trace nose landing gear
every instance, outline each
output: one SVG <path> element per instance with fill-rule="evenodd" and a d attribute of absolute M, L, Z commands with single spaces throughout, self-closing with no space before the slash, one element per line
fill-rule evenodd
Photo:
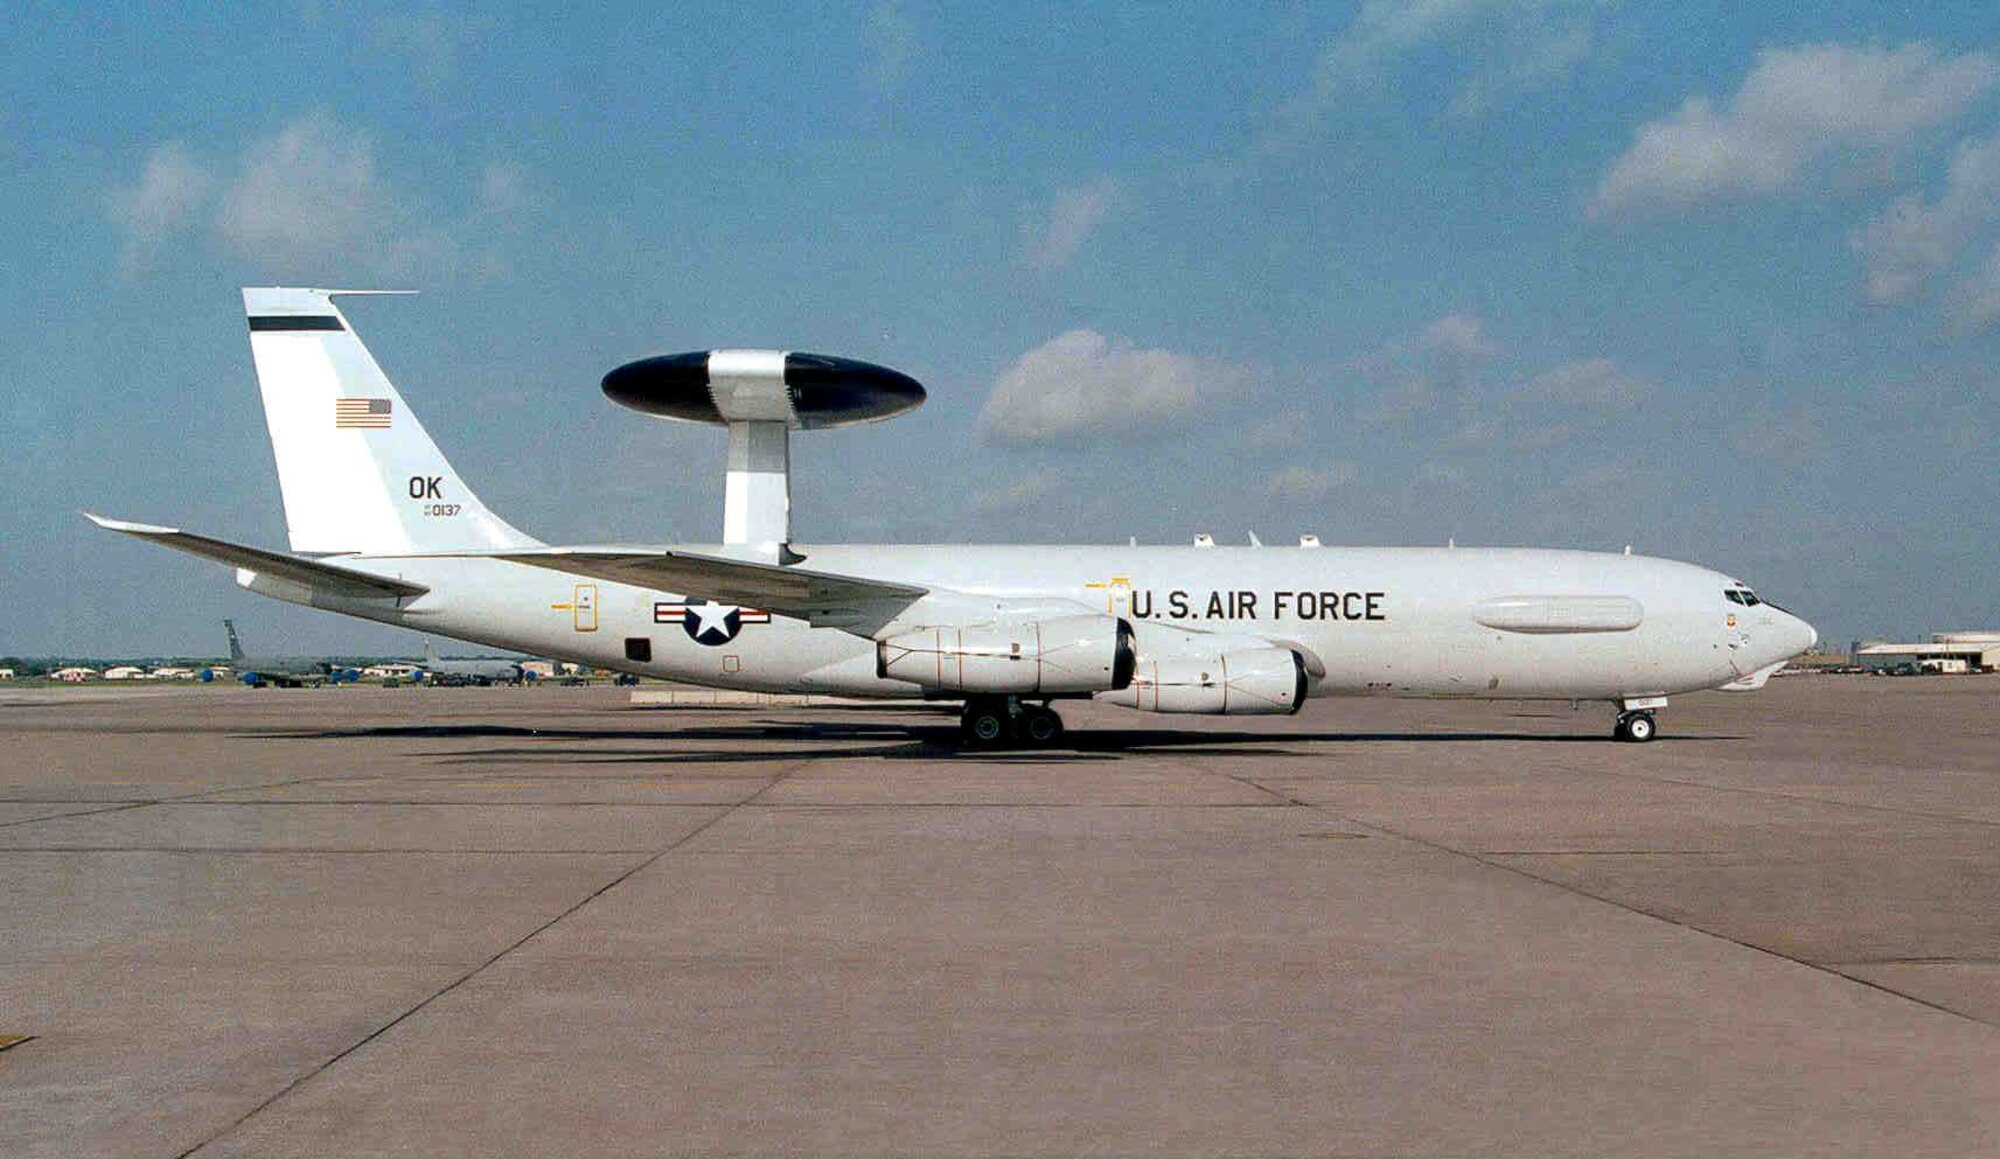
<path fill-rule="evenodd" d="M 1654 711 L 1667 706 L 1667 698 L 1663 696 L 1647 696 L 1643 697 L 1629 697 L 1616 702 L 1619 712 L 1613 732 L 1614 739 L 1634 743 L 1645 743 L 1654 739 L 1657 731 L 1657 724 Z"/>
<path fill-rule="evenodd" d="M 1614 738 L 1625 742 L 1642 743 L 1651 741 L 1656 734 L 1657 725 L 1654 713 L 1646 709 L 1641 711 L 1621 712 L 1614 727 Z"/>
<path fill-rule="evenodd" d="M 1033 748 L 1048 747 L 1061 737 L 1064 727 L 1061 718 L 1047 706 L 1023 704 L 1018 697 L 987 696 L 970 698 L 967 702 L 961 718 L 961 735 L 968 748 L 998 748 L 1015 742 Z"/>

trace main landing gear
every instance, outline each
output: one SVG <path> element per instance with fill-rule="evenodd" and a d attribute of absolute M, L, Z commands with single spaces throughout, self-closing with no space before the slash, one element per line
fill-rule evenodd
<path fill-rule="evenodd" d="M 1018 697 L 987 696 L 970 698 L 966 703 L 961 720 L 961 735 L 968 748 L 997 748 L 1016 743 L 1029 747 L 1049 747 L 1061 737 L 1064 727 L 1061 718 L 1047 706 L 1023 704 Z"/>

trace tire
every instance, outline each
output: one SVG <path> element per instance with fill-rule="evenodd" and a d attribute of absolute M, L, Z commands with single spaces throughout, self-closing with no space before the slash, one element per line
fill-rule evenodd
<path fill-rule="evenodd" d="M 1656 719 L 1651 714 L 1641 713 L 1628 718 L 1622 723 L 1623 738 L 1634 743 L 1646 743 L 1654 739 L 1657 729 Z"/>
<path fill-rule="evenodd" d="M 1004 705 L 968 704 L 962 722 L 962 731 L 967 742 L 974 747 L 995 747 L 1007 739 L 1009 728 L 1008 714 Z"/>
<path fill-rule="evenodd" d="M 1035 747 L 1046 747 L 1053 744 L 1062 734 L 1064 727 L 1060 716 L 1051 709 L 1043 707 L 1028 710 L 1021 723 L 1022 737 Z"/>

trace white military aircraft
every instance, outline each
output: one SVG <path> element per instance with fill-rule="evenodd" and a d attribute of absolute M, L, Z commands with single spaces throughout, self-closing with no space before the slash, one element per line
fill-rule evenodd
<path fill-rule="evenodd" d="M 1615 737 L 1648 741 L 1669 695 L 1703 689 L 1752 690 L 1818 639 L 1813 628 L 1726 575 L 1691 564 L 1626 554 L 1530 549 L 1321 547 L 1309 536 L 1295 548 L 1196 546 L 807 546 L 790 541 L 789 433 L 880 420 L 920 405 L 923 387 L 893 370 L 847 359 L 764 350 L 722 350 L 646 358 L 612 370 L 602 385 L 614 401 L 661 417 L 726 426 L 728 450 L 722 543 L 667 546 L 548 546 L 493 514 L 461 480 L 334 304 L 338 291 L 296 288 L 244 289 L 251 345 L 277 462 L 291 552 L 258 549 L 169 528 L 91 517 L 99 525 L 234 566 L 239 585 L 274 598 L 423 631 L 635 674 L 732 689 L 963 701 L 967 743 L 1048 745 L 1063 729 L 1052 703 L 1082 697 L 1157 713 L 1293 714 L 1308 697 L 1338 695 L 1607 701 L 1616 707 Z"/>
<path fill-rule="evenodd" d="M 419 680 L 427 679 L 433 685 L 466 684 L 488 686 L 497 683 L 520 685 L 527 679 L 526 670 L 519 661 L 501 658 L 478 658 L 450 659 L 439 657 L 431 637 L 425 636 L 423 661 L 417 668 L 416 674 Z"/>

